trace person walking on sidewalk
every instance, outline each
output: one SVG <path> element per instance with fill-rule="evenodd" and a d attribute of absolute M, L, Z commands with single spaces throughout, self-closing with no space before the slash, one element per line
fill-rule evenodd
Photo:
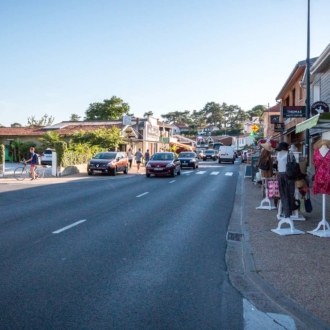
<path fill-rule="evenodd" d="M 144 155 L 145 165 L 147 164 L 150 159 L 150 155 L 149 150 L 148 148 Z"/>
<path fill-rule="evenodd" d="M 133 157 L 133 153 L 131 148 L 130 147 L 127 153 L 129 166 L 129 169 L 131 169 L 132 165 Z"/>
<path fill-rule="evenodd" d="M 38 178 L 38 177 L 35 173 L 35 166 L 37 163 L 37 159 L 38 155 L 35 153 L 35 149 L 36 148 L 32 147 L 30 149 L 30 159 L 29 159 L 25 162 L 31 162 L 30 168 L 31 176 L 32 177 L 31 180 L 34 180 Z"/>
<path fill-rule="evenodd" d="M 140 166 L 142 161 L 143 155 L 141 151 L 141 148 L 138 148 L 140 149 L 136 152 L 135 156 L 137 165 L 137 173 L 140 173 Z"/>

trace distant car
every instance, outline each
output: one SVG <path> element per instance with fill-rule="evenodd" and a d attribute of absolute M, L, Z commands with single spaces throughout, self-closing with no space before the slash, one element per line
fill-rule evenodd
<path fill-rule="evenodd" d="M 234 152 L 234 148 L 231 146 L 220 146 L 219 150 L 218 159 L 218 163 L 226 162 L 230 162 L 233 164 L 234 164 L 236 157 Z"/>
<path fill-rule="evenodd" d="M 202 150 L 198 150 L 197 153 L 197 155 L 199 159 L 203 159 L 204 157 L 204 151 Z"/>
<path fill-rule="evenodd" d="M 181 173 L 180 161 L 173 152 L 160 152 L 153 154 L 151 158 L 146 165 L 146 177 L 150 178 L 151 174 L 152 174 L 156 176 L 162 176 L 169 175 L 173 177 L 176 175 L 174 174 L 180 175 Z"/>
<path fill-rule="evenodd" d="M 49 148 L 47 148 L 40 156 L 41 165 L 52 165 L 52 152 L 56 150 Z"/>
<path fill-rule="evenodd" d="M 184 167 L 191 167 L 194 169 L 198 168 L 199 160 L 197 154 L 194 152 L 181 152 L 178 157 L 179 160 L 181 164 L 181 169 Z"/>
<path fill-rule="evenodd" d="M 210 149 L 208 150 L 207 150 L 204 152 L 203 161 L 205 161 L 209 158 L 213 159 L 214 162 L 217 158 L 217 155 L 216 150 Z"/>
<path fill-rule="evenodd" d="M 92 175 L 94 173 L 102 173 L 110 175 L 116 176 L 117 172 L 123 171 L 124 175 L 128 173 L 128 158 L 123 153 L 119 152 L 101 152 L 97 154 L 88 162 L 87 167 L 88 175 Z"/>

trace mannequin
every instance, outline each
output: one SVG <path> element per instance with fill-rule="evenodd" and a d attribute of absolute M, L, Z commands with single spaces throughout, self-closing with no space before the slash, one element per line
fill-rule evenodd
<path fill-rule="evenodd" d="M 288 149 L 289 145 L 282 141 L 277 149 L 279 151 L 277 155 L 278 167 L 278 177 L 280 196 L 284 212 L 285 218 L 289 218 L 292 214 L 292 210 L 294 207 L 294 202 L 295 184 L 294 180 L 289 180 L 286 175 L 286 168 L 288 153 Z"/>
<path fill-rule="evenodd" d="M 262 149 L 261 152 L 260 157 L 255 167 L 260 168 L 261 173 L 261 177 L 262 185 L 261 184 L 263 200 L 261 202 L 260 206 L 255 209 L 265 209 L 272 210 L 276 208 L 277 207 L 272 206 L 272 202 L 271 201 L 268 197 L 268 179 L 273 177 L 273 164 L 271 154 L 272 150 L 273 150 L 271 145 L 269 142 L 265 142 L 267 143 L 261 144 Z M 259 167 L 263 167 L 267 166 L 268 164 L 268 169 L 264 169 Z"/>
<path fill-rule="evenodd" d="M 322 194 L 322 219 L 315 230 L 308 232 L 321 237 L 330 237 L 330 230 L 329 223 L 326 221 L 325 216 L 326 202 L 325 195 L 330 193 L 330 140 L 318 140 L 314 145 L 314 157 L 313 161 L 316 171 L 314 184 L 312 190 L 313 194 Z M 321 226 L 323 226 L 323 230 L 320 230 Z"/>
<path fill-rule="evenodd" d="M 292 152 L 289 152 L 289 144 L 285 142 L 281 142 L 275 150 L 279 151 L 278 152 L 277 156 L 278 168 L 278 172 L 277 177 L 279 185 L 280 198 L 284 213 L 284 218 L 282 218 L 278 224 L 277 229 L 272 229 L 272 231 L 280 235 L 305 234 L 302 231 L 295 229 L 292 219 L 290 217 L 292 214 L 292 209 L 294 208 L 295 198 L 295 181 L 288 178 L 286 174 L 286 168 L 287 160 L 288 156 L 293 157 Z M 281 225 L 285 223 L 290 224 L 290 229 L 281 229 Z"/>

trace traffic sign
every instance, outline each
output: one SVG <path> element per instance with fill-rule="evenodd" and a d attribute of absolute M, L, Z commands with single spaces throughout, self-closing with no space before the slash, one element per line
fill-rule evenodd
<path fill-rule="evenodd" d="M 257 125 L 253 125 L 252 127 L 252 131 L 255 132 L 257 132 L 259 129 Z"/>

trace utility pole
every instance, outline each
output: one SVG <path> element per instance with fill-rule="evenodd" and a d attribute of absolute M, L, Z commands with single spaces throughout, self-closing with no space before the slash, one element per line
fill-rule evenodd
<path fill-rule="evenodd" d="M 307 49 L 306 70 L 307 76 L 306 87 L 306 120 L 310 118 L 310 0 L 308 0 L 307 22 Z M 309 143 L 310 137 L 309 130 L 308 128 L 305 132 L 305 156 L 307 156 L 307 165 L 309 165 Z"/>

